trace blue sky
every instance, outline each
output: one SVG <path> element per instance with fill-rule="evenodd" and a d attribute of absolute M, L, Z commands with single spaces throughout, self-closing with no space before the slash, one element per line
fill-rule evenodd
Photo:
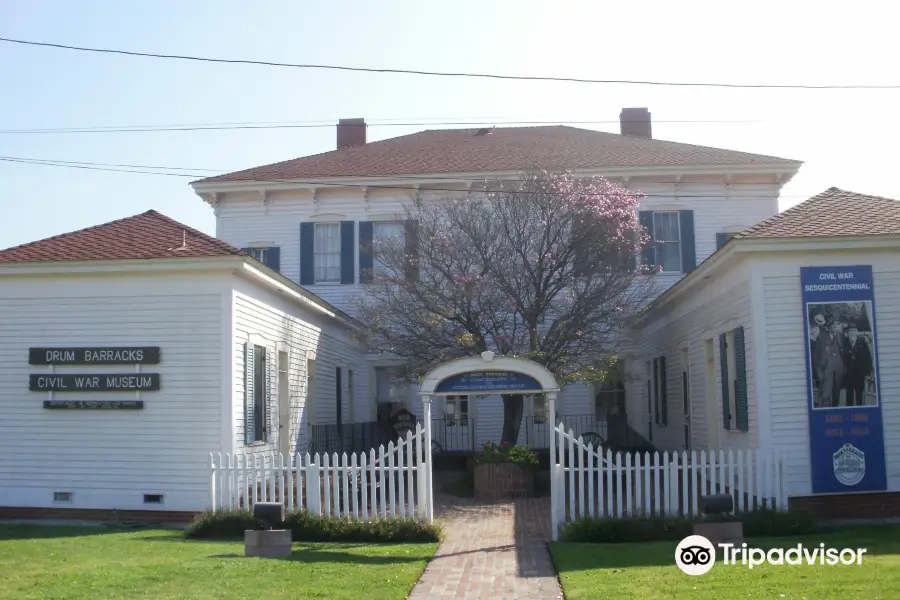
<path fill-rule="evenodd" d="M 885 57 L 895 56 L 893 23 L 878 3 L 854 2 L 848 12 L 825 11 L 820 2 L 757 2 L 738 10 L 720 2 L 601 2 L 458 0 L 453 2 L 230 0 L 128 1 L 0 0 L 0 36 L 68 44 L 176 54 L 359 66 L 616 79 L 791 84 L 897 84 L 900 76 L 883 67 Z M 344 116 L 378 120 L 615 121 L 622 106 L 648 106 L 654 116 L 654 137 L 805 160 L 799 176 L 783 190 L 782 210 L 833 185 L 861 192 L 900 197 L 892 149 L 900 131 L 896 113 L 900 91 L 739 90 L 497 81 L 226 65 L 104 55 L 0 43 L 0 129 L 87 127 L 269 121 L 335 122 Z M 187 178 L 94 171 L 0 162 L 0 247 L 6 247 L 153 209 L 214 235 L 213 213 L 190 189 Z M 0 134 L 0 156 L 209 169 L 234 170 L 334 149 L 335 131 L 331 126 L 317 129 L 86 134 Z M 371 126 L 370 141 L 408 133 L 428 127 Z M 665 120 L 744 120 L 752 123 L 669 123 Z M 617 131 L 617 123 L 598 123 L 588 128 Z"/>

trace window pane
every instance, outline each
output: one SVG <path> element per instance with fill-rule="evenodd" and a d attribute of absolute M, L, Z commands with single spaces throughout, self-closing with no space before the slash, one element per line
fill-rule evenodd
<path fill-rule="evenodd" d="M 657 263 L 662 266 L 663 271 L 668 272 L 681 272 L 680 242 L 666 242 L 657 244 L 658 252 Z"/>
<path fill-rule="evenodd" d="M 375 222 L 373 229 L 373 249 L 374 271 L 376 275 L 388 272 L 387 266 L 383 261 L 379 249 L 386 247 L 396 247 L 404 242 L 405 236 L 405 227 L 403 223 L 393 222 Z"/>
<path fill-rule="evenodd" d="M 679 212 L 656 212 L 653 214 L 654 222 L 654 240 L 658 242 L 673 242 L 680 241 L 679 230 Z"/>
<path fill-rule="evenodd" d="M 315 269 L 314 268 L 316 282 L 329 282 L 340 281 L 340 225 L 336 223 L 316 223 L 315 228 L 315 243 L 314 247 Z"/>

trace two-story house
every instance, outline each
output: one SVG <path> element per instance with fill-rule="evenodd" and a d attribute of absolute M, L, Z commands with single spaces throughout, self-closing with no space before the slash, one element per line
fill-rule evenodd
<path fill-rule="evenodd" d="M 372 239 L 405 234 L 402 205 L 417 197 L 469 193 L 473 185 L 486 179 L 515 178 L 526 168 L 563 169 L 585 176 L 601 175 L 642 193 L 639 218 L 654 238 L 649 260 L 662 268 L 657 280 L 661 291 L 671 286 L 721 246 L 734 234 L 778 213 L 779 190 L 799 171 L 800 161 L 653 139 L 650 112 L 645 108 L 625 108 L 620 114 L 620 134 L 560 126 L 429 130 L 370 143 L 364 119 L 342 119 L 337 126 L 337 148 L 331 151 L 200 180 L 192 183 L 194 191 L 215 210 L 217 238 L 244 250 L 341 310 L 353 312 L 352 300 L 364 291 L 363 272 L 373 264 Z M 373 354 L 354 370 L 371 386 L 344 381 L 342 391 L 306 400 L 299 429 L 326 424 L 342 427 L 377 421 L 379 406 L 403 407 L 420 417 L 422 412 L 416 389 L 399 375 L 403 363 Z M 475 399 L 450 397 L 436 407 L 435 440 L 446 450 L 469 450 L 501 435 L 502 407 L 499 397 Z M 593 386 L 576 384 L 564 389 L 557 408 L 564 421 L 581 432 L 598 431 L 604 437 L 607 410 Z M 528 400 L 519 441 L 538 448 L 548 446 L 545 407 Z M 630 425 L 648 439 L 655 432 L 649 413 L 628 415 Z M 332 389 L 329 381 L 316 389 Z M 669 434 L 656 431 L 656 440 Z"/>

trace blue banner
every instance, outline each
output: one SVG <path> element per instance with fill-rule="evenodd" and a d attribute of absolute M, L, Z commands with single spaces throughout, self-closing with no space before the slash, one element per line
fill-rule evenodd
<path fill-rule="evenodd" d="M 520 393 L 524 391 L 541 391 L 542 387 L 539 382 L 530 376 L 515 372 L 501 371 L 479 371 L 455 375 L 441 381 L 436 388 L 435 393 L 458 393 L 462 394 L 477 393 Z"/>
<path fill-rule="evenodd" d="M 871 266 L 801 267 L 801 282 L 804 326 L 807 351 L 807 370 L 812 493 L 830 493 L 886 490 L 886 472 L 878 362 L 873 272 Z"/>

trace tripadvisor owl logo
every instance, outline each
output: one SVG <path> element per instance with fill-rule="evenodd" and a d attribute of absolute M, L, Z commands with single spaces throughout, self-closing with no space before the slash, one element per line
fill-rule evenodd
<path fill-rule="evenodd" d="M 801 544 L 787 548 L 773 548 L 767 550 L 749 547 L 746 543 L 736 546 L 732 543 L 721 543 L 716 546 L 704 536 L 692 535 L 683 539 L 675 549 L 675 562 L 679 569 L 687 575 L 696 576 L 707 574 L 716 563 L 717 547 L 724 565 L 742 565 L 752 569 L 763 564 L 776 565 L 861 565 L 866 548 L 827 548 L 823 543 L 815 547 L 805 547 Z"/>

